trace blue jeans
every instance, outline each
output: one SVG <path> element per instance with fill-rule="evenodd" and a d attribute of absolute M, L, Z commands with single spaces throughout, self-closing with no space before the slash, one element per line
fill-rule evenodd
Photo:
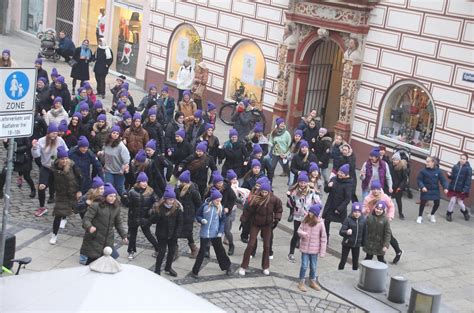
<path fill-rule="evenodd" d="M 122 174 L 116 174 L 105 172 L 105 182 L 107 183 L 111 183 L 115 188 L 120 196 L 125 192 L 124 184 L 125 180 L 125 176 Z"/>
<path fill-rule="evenodd" d="M 317 260 L 318 255 L 316 254 L 312 254 L 302 253 L 301 258 L 301 264 L 299 277 L 300 281 L 305 279 L 306 270 L 308 266 L 308 262 L 310 266 L 310 279 L 312 280 L 316 280 L 316 276 Z"/>

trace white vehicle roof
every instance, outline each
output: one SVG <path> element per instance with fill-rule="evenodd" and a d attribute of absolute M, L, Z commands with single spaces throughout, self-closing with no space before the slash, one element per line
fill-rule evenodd
<path fill-rule="evenodd" d="M 131 265 L 122 264 L 122 271 L 114 274 L 107 274 L 91 271 L 87 266 L 25 274 L 0 278 L 0 312 L 4 313 L 35 312 L 160 312 L 168 311 L 181 312 L 225 312 L 206 300 L 146 269 Z"/>

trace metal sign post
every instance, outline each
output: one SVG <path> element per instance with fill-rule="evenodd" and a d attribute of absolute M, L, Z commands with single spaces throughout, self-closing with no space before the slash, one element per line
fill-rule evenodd
<path fill-rule="evenodd" d="M 0 138 L 9 138 L 7 158 L 7 167 L 5 193 L 5 197 L 2 218 L 2 228 L 0 244 L 0 263 L 3 267 L 4 263 L 6 232 L 11 197 L 10 192 L 13 167 L 13 154 L 16 149 L 16 144 L 13 138 L 29 137 L 33 134 L 34 118 L 36 75 L 37 73 L 35 68 L 0 68 Z M 0 266 L 0 277 L 2 274 L 2 269 Z"/>

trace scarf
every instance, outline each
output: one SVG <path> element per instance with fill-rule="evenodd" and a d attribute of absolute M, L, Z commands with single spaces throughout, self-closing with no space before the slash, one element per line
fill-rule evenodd
<path fill-rule="evenodd" d="M 62 107 L 58 109 L 56 109 L 52 108 L 49 112 L 51 112 L 51 115 L 56 118 L 60 114 L 64 111 L 64 108 Z"/>
<path fill-rule="evenodd" d="M 81 47 L 80 57 L 86 57 L 86 58 L 88 61 L 91 57 L 91 51 L 87 46 L 86 48 L 83 44 Z"/>
<path fill-rule="evenodd" d="M 97 48 L 102 49 L 103 49 L 105 53 L 106 59 L 108 60 L 112 59 L 112 54 L 111 50 L 108 46 L 104 45 L 105 46 L 100 46 Z"/>
<path fill-rule="evenodd" d="M 184 123 L 179 123 L 179 122 L 175 120 L 175 122 L 174 120 L 175 124 L 179 127 L 177 128 L 184 128 Z"/>

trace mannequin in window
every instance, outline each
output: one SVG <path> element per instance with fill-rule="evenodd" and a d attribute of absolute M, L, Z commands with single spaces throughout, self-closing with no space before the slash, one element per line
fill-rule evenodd
<path fill-rule="evenodd" d="M 200 62 L 196 67 L 194 81 L 192 89 L 194 101 L 196 104 L 198 109 L 202 110 L 202 103 L 206 103 L 205 101 L 206 91 L 206 87 L 208 80 L 209 70 L 204 62 Z"/>
<path fill-rule="evenodd" d="M 99 10 L 100 13 L 98 17 L 98 22 L 96 26 L 96 37 L 97 43 L 99 46 L 99 39 L 104 37 L 105 31 L 106 16 L 105 15 L 105 8 L 101 7 Z"/>
<path fill-rule="evenodd" d="M 348 48 L 344 54 L 344 59 L 347 60 L 352 61 L 353 66 L 354 65 L 363 63 L 362 62 L 362 55 L 360 50 L 359 49 L 359 43 L 357 39 L 355 38 L 351 38 L 349 39 Z"/>
<path fill-rule="evenodd" d="M 194 78 L 195 74 L 189 58 L 186 58 L 183 63 L 180 67 L 178 71 L 177 80 L 177 86 L 179 94 L 178 103 L 179 101 L 180 103 L 183 98 L 183 92 L 186 90 L 190 90 L 193 86 Z"/>

